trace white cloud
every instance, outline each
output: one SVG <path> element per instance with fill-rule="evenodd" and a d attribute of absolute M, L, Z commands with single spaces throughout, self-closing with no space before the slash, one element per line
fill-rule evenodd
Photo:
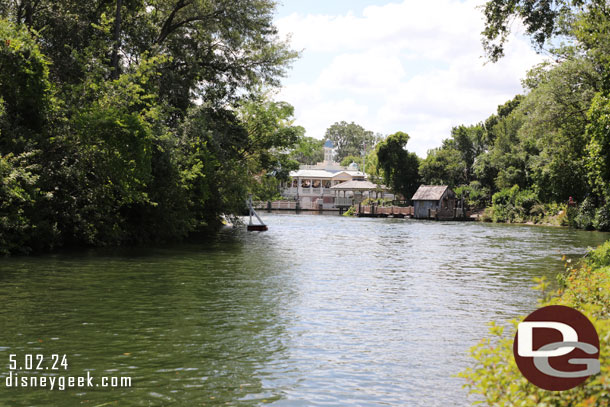
<path fill-rule="evenodd" d="M 400 58 L 394 55 L 389 55 L 385 54 L 379 50 L 367 50 L 360 53 L 338 55 L 329 66 L 324 69 L 321 73 L 316 84 L 320 89 L 339 90 L 348 90 L 353 92 L 366 93 L 372 92 L 378 93 L 382 90 L 389 90 L 405 76 L 405 71 L 401 62 Z"/>
<path fill-rule="evenodd" d="M 481 10 L 476 8 L 482 1 L 435 0 L 426 2 L 407 0 L 401 3 L 367 7 L 358 16 L 351 13 L 337 16 L 293 14 L 278 20 L 276 24 L 283 35 L 291 33 L 294 49 L 304 49 L 302 60 L 297 63 L 294 76 L 288 78 L 278 97 L 295 105 L 297 124 L 303 125 L 311 136 L 322 138 L 326 128 L 336 121 L 354 121 L 370 130 L 387 134 L 401 130 L 411 134 L 409 148 L 424 157 L 427 149 L 440 145 L 440 141 L 448 136 L 452 126 L 473 123 L 484 119 L 495 111 L 496 107 L 521 91 L 520 80 L 530 67 L 543 59 L 531 50 L 526 39 L 515 37 L 508 45 L 505 58 L 495 64 L 485 64 L 480 43 L 480 33 L 483 27 Z M 299 79 L 305 68 L 310 79 Z"/>

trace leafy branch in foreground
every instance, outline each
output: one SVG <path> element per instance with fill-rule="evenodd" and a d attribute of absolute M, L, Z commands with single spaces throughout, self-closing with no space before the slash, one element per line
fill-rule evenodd
<path fill-rule="evenodd" d="M 513 340 L 519 320 L 510 321 L 511 331 L 507 336 L 504 327 L 494 323 L 490 323 L 489 336 L 470 350 L 475 364 L 458 375 L 466 380 L 465 385 L 475 397 L 483 399 L 490 406 L 516 406 L 531 407 L 544 405 L 551 407 L 571 406 L 584 407 L 602 407 L 610 405 L 610 355 L 603 351 L 610 346 L 610 241 L 605 244 L 590 252 L 588 258 L 580 265 L 572 266 L 570 261 L 566 260 L 566 271 L 561 277 L 562 288 L 555 293 L 544 296 L 548 283 L 543 279 L 537 279 L 538 284 L 536 288 L 543 293 L 543 298 L 540 302 L 540 306 L 553 305 L 564 305 L 572 307 L 580 311 L 590 319 L 596 328 L 600 341 L 600 355 L 601 373 L 591 377 L 583 384 L 567 391 L 555 392 L 543 390 L 530 383 L 519 371 L 513 356 Z"/>

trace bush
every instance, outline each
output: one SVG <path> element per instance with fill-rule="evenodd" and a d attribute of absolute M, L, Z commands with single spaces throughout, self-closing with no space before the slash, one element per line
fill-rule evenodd
<path fill-rule="evenodd" d="M 517 405 L 525 407 L 544 406 L 596 406 L 601 407 L 610 405 L 610 355 L 605 351 L 600 352 L 601 373 L 590 378 L 582 385 L 564 392 L 553 392 L 540 389 L 528 382 L 518 369 L 513 356 L 513 343 L 514 333 L 510 336 L 504 335 L 504 328 L 492 323 L 490 329 L 491 338 L 486 338 L 470 350 L 476 365 L 460 373 L 459 376 L 467 380 L 465 387 L 469 388 L 471 393 L 481 395 L 488 405 Z M 560 304 L 575 308 L 587 315 L 594 325 L 599 335 L 601 349 L 607 349 L 610 345 L 610 262 L 610 241 L 590 253 L 588 261 L 575 268 L 566 266 L 562 289 L 550 298 L 542 302 L 541 306 Z M 536 288 L 544 290 L 547 285 L 541 278 L 541 284 Z M 513 331 L 516 331 L 518 320 L 512 321 Z"/>
<path fill-rule="evenodd" d="M 369 205 L 373 204 L 379 206 L 390 206 L 394 203 L 392 199 L 384 198 L 365 198 L 361 203 L 361 205 Z"/>
<path fill-rule="evenodd" d="M 542 205 L 539 204 L 534 206 L 530 212 L 530 216 L 535 219 L 535 223 L 539 221 L 548 224 L 552 224 L 558 226 L 569 226 L 569 217 L 568 213 L 569 209 L 568 205 L 565 203 L 550 203 Z M 542 215 L 539 215 L 538 210 L 539 205 L 544 207 Z"/>
<path fill-rule="evenodd" d="M 574 223 L 576 227 L 581 229 L 590 230 L 594 229 L 595 209 L 595 205 L 591 197 L 586 197 L 583 201 L 578 209 L 577 215 L 574 220 Z"/>
<path fill-rule="evenodd" d="M 587 264 L 592 267 L 603 267 L 610 266 L 610 240 L 609 240 L 595 250 L 589 252 L 587 256 Z"/>
<path fill-rule="evenodd" d="M 577 215 L 578 217 L 579 209 L 576 207 L 572 206 L 568 206 L 567 209 L 567 221 L 569 226 L 575 228 L 579 227 L 578 226 L 576 220 Z"/>
<path fill-rule="evenodd" d="M 606 204 L 596 210 L 595 215 L 593 221 L 593 227 L 598 230 L 603 231 L 610 231 L 610 203 L 606 203 Z"/>
<path fill-rule="evenodd" d="M 464 198 L 465 206 L 473 209 L 484 208 L 488 205 L 489 189 L 485 187 L 483 187 L 479 181 L 472 181 L 469 185 L 465 185 L 455 188 L 455 192 L 458 198 Z"/>
<path fill-rule="evenodd" d="M 539 203 L 536 193 L 530 190 L 524 190 L 520 191 L 518 186 L 516 185 L 509 189 L 504 189 L 496 193 L 492 197 L 492 205 L 493 213 L 492 218 L 494 222 L 522 222 L 528 219 L 530 215 L 530 211 Z"/>
<path fill-rule="evenodd" d="M 493 208 L 489 207 L 487 208 L 485 208 L 480 218 L 482 222 L 492 222 L 493 220 Z"/>
<path fill-rule="evenodd" d="M 516 184 L 513 188 L 507 189 L 503 189 L 492 196 L 492 218 L 494 222 L 509 222 L 513 220 L 514 216 L 514 197 L 520 188 Z"/>
<path fill-rule="evenodd" d="M 546 205 L 542 204 L 535 204 L 530 210 L 530 215 L 534 217 L 538 220 L 542 219 L 545 215 L 547 213 L 547 209 Z"/>
<path fill-rule="evenodd" d="M 524 190 L 518 192 L 515 197 L 515 207 L 519 210 L 520 214 L 529 215 L 531 210 L 534 205 L 538 204 L 538 199 L 536 193 L 530 190 Z"/>
<path fill-rule="evenodd" d="M 0 255 L 6 255 L 13 251 L 27 252 L 31 249 L 27 245 L 33 227 L 31 217 L 38 195 L 36 184 L 39 177 L 34 174 L 35 168 L 23 164 L 23 157 L 16 158 L 12 155 L 0 156 Z"/>
<path fill-rule="evenodd" d="M 564 204 L 565 209 L 562 211 L 558 213 L 558 221 L 560 226 L 568 226 L 570 225 L 569 216 L 569 212 L 567 204 Z"/>
<path fill-rule="evenodd" d="M 347 211 L 343 213 L 343 216 L 355 216 L 356 210 L 354 206 L 351 206 Z"/>
<path fill-rule="evenodd" d="M 253 181 L 252 190 L 254 200 L 265 201 L 273 201 L 281 199 L 280 188 L 280 181 L 273 176 L 268 175 L 264 175 Z"/>

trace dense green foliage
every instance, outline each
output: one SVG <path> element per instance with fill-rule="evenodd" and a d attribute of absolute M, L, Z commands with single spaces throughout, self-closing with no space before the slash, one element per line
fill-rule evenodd
<path fill-rule="evenodd" d="M 509 189 L 504 189 L 496 193 L 492 197 L 492 205 L 488 214 L 489 218 L 482 220 L 497 222 L 521 223 L 526 222 L 552 224 L 558 226 L 568 226 L 570 222 L 569 209 L 567 204 L 549 203 L 541 203 L 536 193 L 531 190 L 520 190 L 518 184 Z"/>
<path fill-rule="evenodd" d="M 366 130 L 361 126 L 353 122 L 349 123 L 343 121 L 332 124 L 326 131 L 325 138 L 333 141 L 335 150 L 334 160 L 340 163 L 345 157 L 352 156 L 360 157 L 363 151 L 368 151 L 374 147 L 379 138 L 373 132 Z"/>
<path fill-rule="evenodd" d="M 502 55 L 502 45 L 508 34 L 512 18 L 521 18 L 536 45 L 542 47 L 561 33 L 569 44 L 550 50 L 556 62 L 547 62 L 533 68 L 523 81 L 525 95 L 519 95 L 498 108 L 497 113 L 477 125 L 455 127 L 440 148 L 431 150 L 420 166 L 420 174 L 425 184 L 448 184 L 463 194 L 470 206 L 481 208 L 491 205 L 488 218 L 497 221 L 539 221 L 545 216 L 561 216 L 561 208 L 571 199 L 579 206 L 564 210 L 568 218 L 559 223 L 590 229 L 608 230 L 610 187 L 610 120 L 610 75 L 610 9 L 604 1 L 571 1 L 543 2 L 524 0 L 490 0 L 485 7 L 486 28 L 483 34 L 488 56 L 494 61 Z M 527 195 L 528 207 L 519 206 L 515 190 L 521 196 Z"/>
<path fill-rule="evenodd" d="M 272 22 L 274 2 L 270 0 L 224 1 L 134 1 L 98 2 L 27 0 L 0 3 L 0 253 L 5 253 L 47 249 L 69 244 L 106 245 L 172 240 L 217 225 L 221 214 L 241 212 L 247 193 L 270 189 L 266 180 L 270 175 L 281 181 L 299 164 L 289 154 L 303 135 L 303 129 L 292 125 L 293 108 L 285 103 L 273 102 L 261 89 L 279 85 L 278 78 L 296 55 L 279 40 Z"/>
<path fill-rule="evenodd" d="M 316 139 L 312 137 L 303 136 L 299 141 L 297 145 L 291 153 L 292 158 L 301 164 L 309 165 L 313 165 L 319 162 L 322 162 L 324 158 L 324 152 L 323 147 L 324 141 Z"/>
<path fill-rule="evenodd" d="M 348 166 L 353 163 L 360 165 L 358 166 L 362 166 L 363 158 L 365 157 L 360 156 L 356 156 L 350 155 L 343 158 L 340 163 L 341 166 Z"/>
<path fill-rule="evenodd" d="M 419 185 L 419 178 L 418 173 L 419 159 L 415 153 L 406 151 L 406 146 L 410 137 L 404 132 L 398 132 L 388 136 L 389 137 L 377 144 L 376 149 L 378 161 L 378 166 L 383 172 L 383 180 L 386 185 L 390 186 L 392 190 L 400 194 L 407 199 L 410 199 L 417 189 Z"/>
<path fill-rule="evenodd" d="M 560 33 L 571 45 L 550 50 L 557 59 L 556 63 L 542 65 L 532 70 L 524 82 L 528 94 L 515 100 L 509 110 L 503 107 L 483 124 L 488 144 L 483 154 L 475 159 L 474 176 L 493 193 L 491 207 L 485 216 L 497 221 L 524 221 L 555 213 L 559 224 L 567 224 L 585 229 L 610 230 L 610 175 L 608 168 L 610 145 L 610 108 L 608 102 L 610 87 L 610 8 L 605 0 L 564 0 L 551 2 L 522 0 L 490 0 L 485 7 L 486 23 L 483 42 L 491 60 L 499 58 L 513 18 L 520 17 L 537 47 L 542 48 Z M 491 335 L 472 349 L 475 366 L 461 373 L 472 393 L 479 395 L 487 405 L 552 406 L 610 406 L 610 365 L 607 353 L 600 351 L 601 373 L 589 378 L 584 384 L 568 391 L 556 392 L 544 391 L 531 384 L 519 371 L 513 357 L 513 334 L 506 336 L 503 327 L 492 324 L 490 331 Z M 601 349 L 607 349 L 610 343 L 610 241 L 588 254 L 585 261 L 575 267 L 567 260 L 565 273 L 559 277 L 560 290 L 542 301 L 541 305 L 563 304 L 578 309 L 591 319 L 599 335 Z M 548 286 L 542 279 L 539 288 L 543 290 Z M 519 322 L 515 320 L 512 324 L 514 332 Z"/>
<path fill-rule="evenodd" d="M 513 344 L 514 332 L 508 335 L 504 335 L 504 327 L 492 324 L 490 331 L 492 337 L 483 340 L 470 351 L 477 364 L 461 373 L 472 393 L 479 395 L 489 405 L 550 406 L 592 406 L 601 407 L 610 405 L 610 358 L 607 352 L 600 351 L 601 373 L 591 377 L 582 385 L 570 390 L 559 392 L 545 391 L 531 384 L 519 371 L 513 358 Z M 566 270 L 561 279 L 562 288 L 554 295 L 544 300 L 541 305 L 564 305 L 572 307 L 584 313 L 594 324 L 600 340 L 600 349 L 607 349 L 610 345 L 610 241 L 590 253 L 585 263 L 575 267 L 566 262 Z M 538 288 L 543 290 L 549 285 L 542 280 Z M 511 329 L 515 331 L 519 321 L 514 320 Z"/>
<path fill-rule="evenodd" d="M 364 171 L 367 176 L 372 182 L 379 183 L 383 182 L 384 176 L 384 172 L 380 167 L 376 148 L 369 151 L 366 155 L 364 159 Z"/>
<path fill-rule="evenodd" d="M 486 206 L 489 200 L 489 190 L 487 187 L 483 187 L 481 183 L 475 180 L 470 183 L 470 184 L 457 187 L 454 190 L 458 197 L 463 198 L 465 203 L 465 207 L 476 208 L 482 208 Z"/>

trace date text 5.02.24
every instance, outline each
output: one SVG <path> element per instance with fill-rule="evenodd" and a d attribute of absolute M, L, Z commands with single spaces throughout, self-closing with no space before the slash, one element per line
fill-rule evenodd
<path fill-rule="evenodd" d="M 9 369 L 14 371 L 19 370 L 24 370 L 28 371 L 37 370 L 54 370 L 56 371 L 61 369 L 68 370 L 68 363 L 66 355 L 54 354 L 49 355 L 37 354 L 25 354 L 21 356 L 16 354 L 9 354 Z"/>

